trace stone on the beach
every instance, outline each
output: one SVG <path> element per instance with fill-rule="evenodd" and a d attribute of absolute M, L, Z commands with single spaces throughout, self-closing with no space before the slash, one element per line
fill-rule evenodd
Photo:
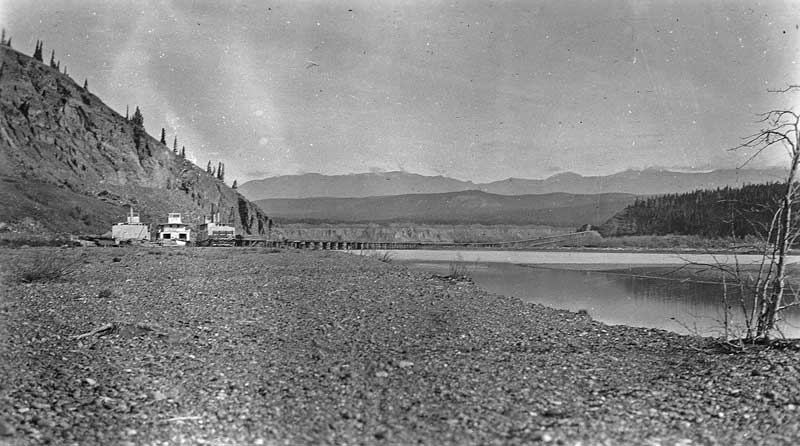
<path fill-rule="evenodd" d="M 5 420 L 1 419 L 0 420 L 0 436 L 11 436 L 15 434 L 16 430 L 14 426 Z"/>

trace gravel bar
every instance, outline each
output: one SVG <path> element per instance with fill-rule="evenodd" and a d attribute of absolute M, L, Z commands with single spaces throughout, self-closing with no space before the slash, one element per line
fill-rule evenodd
<path fill-rule="evenodd" d="M 800 444 L 800 355 L 795 348 L 752 347 L 745 354 L 722 351 L 712 340 L 647 329 L 604 325 L 583 314 L 556 310 L 485 292 L 473 284 L 434 277 L 373 258 L 335 252 L 221 248 L 118 248 L 42 249 L 0 249 L 4 291 L 0 295 L 0 445 L 54 444 L 59 445 L 234 445 L 355 444 L 504 445 L 533 444 L 601 445 Z M 71 263 L 77 269 L 52 282 L 20 283 L 21 273 L 52 259 Z"/>

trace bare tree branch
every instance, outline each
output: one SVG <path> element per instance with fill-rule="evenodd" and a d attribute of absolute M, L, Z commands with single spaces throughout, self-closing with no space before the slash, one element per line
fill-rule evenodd
<path fill-rule="evenodd" d="M 769 121 L 776 122 L 780 121 L 785 115 L 790 115 L 796 119 L 798 119 L 798 115 L 791 110 L 781 109 L 775 109 L 763 113 L 759 113 L 755 116 L 760 116 L 764 118 L 756 122 L 765 122 Z"/>
<path fill-rule="evenodd" d="M 767 89 L 767 92 L 774 93 L 786 93 L 795 90 L 800 90 L 800 85 L 788 85 L 787 87 L 781 90 Z"/>

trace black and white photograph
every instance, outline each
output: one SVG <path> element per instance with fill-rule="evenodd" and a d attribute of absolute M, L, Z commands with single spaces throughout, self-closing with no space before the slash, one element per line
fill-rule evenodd
<path fill-rule="evenodd" d="M 558 445 L 601 446 L 798 445 L 800 436 L 800 0 L 0 0 L 0 446 Z"/>

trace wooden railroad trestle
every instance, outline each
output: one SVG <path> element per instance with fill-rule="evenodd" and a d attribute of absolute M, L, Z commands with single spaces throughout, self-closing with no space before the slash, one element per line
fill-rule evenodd
<path fill-rule="evenodd" d="M 474 243 L 439 242 L 381 242 L 347 241 L 297 240 L 275 240 L 253 237 L 245 237 L 236 239 L 235 246 L 246 247 L 265 247 L 322 250 L 395 250 L 430 249 L 486 248 L 525 248 L 543 246 L 569 241 L 575 241 L 596 234 L 593 230 L 532 239 L 496 242 Z"/>

